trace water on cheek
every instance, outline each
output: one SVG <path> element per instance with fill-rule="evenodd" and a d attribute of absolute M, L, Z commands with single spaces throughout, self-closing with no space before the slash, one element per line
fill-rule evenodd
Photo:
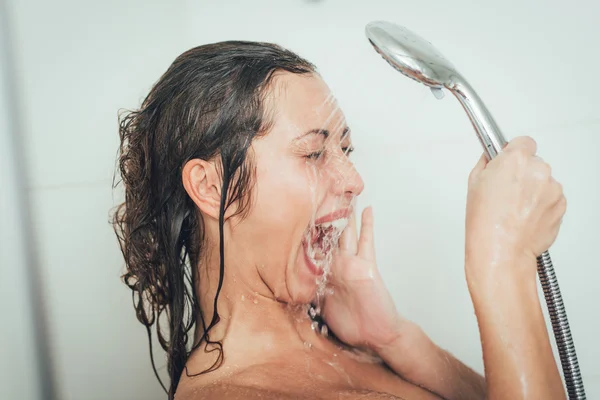
<path fill-rule="evenodd" d="M 347 172 L 355 171 L 349 171 L 347 156 L 340 149 L 339 135 L 335 134 L 326 139 L 322 157 L 316 160 L 307 160 L 305 169 L 312 202 L 313 217 L 305 235 L 305 239 L 309 244 L 307 254 L 311 260 L 315 264 L 322 270 L 323 274 L 315 279 L 317 303 L 322 303 L 323 299 L 332 291 L 326 286 L 332 271 L 333 257 L 343 230 L 345 226 L 335 226 L 325 230 L 319 230 L 319 240 L 317 246 L 313 245 L 311 238 L 315 231 L 315 218 L 319 215 L 327 214 L 348 207 L 346 196 L 338 196 L 333 203 L 329 197 L 328 202 L 328 209 L 323 209 L 322 204 L 324 199 L 337 191 L 332 189 L 343 187 L 347 185 L 347 180 L 356 178 Z M 329 110 L 329 114 L 324 125 L 333 133 L 341 132 L 346 126 L 345 119 L 340 117 L 341 113 L 332 94 L 329 94 L 323 105 Z"/>
<path fill-rule="evenodd" d="M 322 275 L 315 277 L 315 290 L 314 307 L 309 306 L 308 311 L 313 320 L 320 316 L 322 304 L 327 296 L 333 294 L 333 289 L 327 284 L 331 276 L 335 253 L 338 247 L 340 237 L 348 221 L 341 219 L 333 222 L 328 226 L 315 226 L 316 213 L 325 214 L 344 208 L 348 204 L 343 204 L 344 199 L 339 199 L 335 202 L 329 204 L 330 209 L 324 209 L 320 207 L 322 200 L 328 192 L 331 193 L 327 186 L 335 182 L 331 173 L 331 166 L 327 160 L 320 160 L 320 163 L 307 163 L 306 168 L 313 199 L 313 217 L 307 231 L 305 241 L 310 244 L 307 247 L 307 254 L 312 263 L 323 271 Z M 311 326 L 315 331 L 324 336 L 328 336 L 328 329 L 326 325 L 313 322 Z M 318 234 L 318 239 L 315 243 L 313 235 Z"/>

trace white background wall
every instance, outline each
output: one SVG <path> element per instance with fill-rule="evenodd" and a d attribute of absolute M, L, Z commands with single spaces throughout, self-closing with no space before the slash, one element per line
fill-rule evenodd
<path fill-rule="evenodd" d="M 19 164 L 18 155 L 14 153 L 15 141 L 11 133 L 14 128 L 15 118 L 10 106 L 9 93 L 9 65 L 4 61 L 7 50 L 6 30 L 0 25 L 0 205 L 0 310 L 3 318 L 0 330 L 0 399 L 24 398 L 28 400 L 37 398 L 39 385 L 35 367 L 37 361 L 35 348 L 33 311 L 28 281 L 26 253 L 28 249 L 24 227 L 22 223 L 24 207 L 21 203 L 22 190 L 17 169 Z"/>
<path fill-rule="evenodd" d="M 434 340 L 479 371 L 483 370 L 476 323 L 463 275 L 464 213 L 467 174 L 482 153 L 469 121 L 456 100 L 449 96 L 437 102 L 427 89 L 393 71 L 373 50 L 363 34 L 365 24 L 378 18 L 400 23 L 429 40 L 460 69 L 487 104 L 508 138 L 529 134 L 538 141 L 540 155 L 553 166 L 555 176 L 563 183 L 569 206 L 559 238 L 551 250 L 570 320 L 589 399 L 600 396 L 599 300 L 593 295 L 600 279 L 595 252 L 600 245 L 600 162 L 596 156 L 600 143 L 600 124 L 597 75 L 599 69 L 600 3 L 590 0 L 569 2 L 525 0 L 481 1 L 326 0 L 322 1 L 283 0 L 143 1 L 9 0 L 14 30 L 28 161 L 31 174 L 29 185 L 50 314 L 50 333 L 61 399 L 164 399 L 150 368 L 144 328 L 134 318 L 128 290 L 119 280 L 123 263 L 107 216 L 114 203 L 111 182 L 117 147 L 117 109 L 136 107 L 152 85 L 178 54 L 196 45 L 230 39 L 274 41 L 315 62 L 339 99 L 352 127 L 357 151 L 353 157 L 368 186 L 358 205 L 374 205 L 379 265 L 402 314 L 422 325 Z"/>

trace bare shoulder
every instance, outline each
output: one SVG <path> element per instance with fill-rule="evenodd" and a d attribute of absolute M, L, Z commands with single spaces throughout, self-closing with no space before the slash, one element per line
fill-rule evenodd
<path fill-rule="evenodd" d="M 316 379 L 304 376 L 300 372 L 289 367 L 275 368 L 271 365 L 256 365 L 249 369 L 243 370 L 231 375 L 208 382 L 204 381 L 188 381 L 180 384 L 174 400 L 201 400 L 205 399 L 218 400 L 314 400 L 318 399 L 355 400 L 403 400 L 400 398 L 386 393 L 369 390 L 359 390 L 334 384 L 329 380 Z"/>
<path fill-rule="evenodd" d="M 181 394 L 177 393 L 174 400 L 198 400 L 203 399 L 226 400 L 279 400 L 290 400 L 299 399 L 299 396 L 293 396 L 287 393 L 277 391 L 270 389 L 266 389 L 258 387 L 248 386 L 232 383 L 213 383 L 208 385 L 199 387 L 193 390 L 188 390 Z"/>
<path fill-rule="evenodd" d="M 321 399 L 354 400 L 403 400 L 403 399 L 386 393 L 376 392 L 365 390 L 346 390 L 323 393 L 319 396 L 314 393 L 292 393 L 257 387 L 240 385 L 231 383 L 217 383 L 201 387 L 187 393 L 175 395 L 175 400 L 201 400 L 205 399 L 218 400 L 310 400 Z"/>
<path fill-rule="evenodd" d="M 263 365 L 254 365 L 250 368 L 246 368 L 233 372 L 225 373 L 217 370 L 215 375 L 200 378 L 185 379 L 181 380 L 174 400 L 199 400 L 204 399 L 225 400 L 252 400 L 256 399 L 267 400 L 315 399 L 296 387 L 290 379 L 292 376 L 286 372 L 292 371 L 289 366 L 276 368 L 272 365 L 265 364 Z"/>

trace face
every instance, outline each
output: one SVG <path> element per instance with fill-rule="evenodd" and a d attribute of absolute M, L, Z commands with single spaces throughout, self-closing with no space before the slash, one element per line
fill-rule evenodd
<path fill-rule="evenodd" d="M 318 288 L 327 276 L 331 259 L 337 245 L 337 241 L 351 213 L 354 199 L 363 189 L 363 182 L 349 158 L 352 147 L 350 130 L 341 111 L 327 86 L 320 77 L 281 73 L 275 78 L 266 105 L 272 112 L 273 125 L 268 133 L 254 140 L 250 154 L 256 167 L 256 174 L 252 191 L 252 202 L 249 212 L 232 230 L 228 246 L 239 260 L 235 263 L 249 269 L 243 275 L 257 274 L 266 285 L 268 293 L 260 293 L 290 303 L 305 303 L 314 300 Z"/>

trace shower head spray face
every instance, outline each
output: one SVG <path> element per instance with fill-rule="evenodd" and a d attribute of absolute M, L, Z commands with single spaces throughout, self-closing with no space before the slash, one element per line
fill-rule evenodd
<path fill-rule="evenodd" d="M 367 37 L 378 53 L 393 67 L 405 75 L 432 88 L 442 88 L 452 84 L 458 75 L 454 66 L 429 42 L 404 27 L 384 21 L 376 21 L 368 24 L 365 29 Z"/>
<path fill-rule="evenodd" d="M 403 74 L 429 87 L 437 99 L 443 98 L 443 88 L 448 89 L 460 102 L 467 113 L 475 129 L 481 143 L 489 159 L 494 158 L 503 148 L 506 142 L 500 130 L 482 101 L 464 78 L 455 68 L 432 44 L 406 28 L 390 22 L 382 21 L 375 21 L 368 24 L 365 29 L 366 35 L 370 42 L 378 53 L 392 66 Z"/>

